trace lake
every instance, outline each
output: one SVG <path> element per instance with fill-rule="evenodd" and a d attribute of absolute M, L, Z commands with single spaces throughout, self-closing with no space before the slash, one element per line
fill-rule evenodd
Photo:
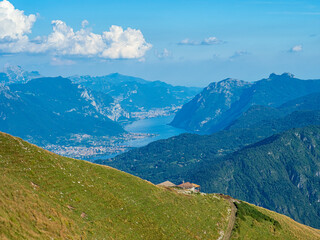
<path fill-rule="evenodd" d="M 124 127 L 125 130 L 129 132 L 136 133 L 147 133 L 156 134 L 156 136 L 149 137 L 141 139 L 134 140 L 123 143 L 131 147 L 141 147 L 146 145 L 152 142 L 157 140 L 169 138 L 186 132 L 186 130 L 181 129 L 168 125 L 173 119 L 175 115 L 171 115 L 171 116 L 160 117 L 148 119 L 145 119 L 134 122 Z"/>
<path fill-rule="evenodd" d="M 181 129 L 168 125 L 173 119 L 174 115 L 159 117 L 148 119 L 139 120 L 125 126 L 124 129 L 129 132 L 134 133 L 144 133 L 155 134 L 155 136 L 148 137 L 140 139 L 126 141 L 121 143 L 121 145 L 126 146 L 132 148 L 145 146 L 150 143 L 162 139 L 166 139 L 187 132 L 186 130 Z M 106 159 L 114 157 L 119 154 L 110 154 L 108 155 L 102 155 L 91 157 L 86 160 L 93 161 L 99 159 Z"/>

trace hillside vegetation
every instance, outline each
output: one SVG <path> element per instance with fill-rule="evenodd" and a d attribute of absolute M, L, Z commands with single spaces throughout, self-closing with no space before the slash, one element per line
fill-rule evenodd
<path fill-rule="evenodd" d="M 230 195 L 236 198 L 250 202 L 287 215 L 298 221 L 311 226 L 320 228 L 320 180 L 320 153 L 319 149 L 320 143 L 320 126 L 310 126 L 299 129 L 293 129 L 280 134 L 277 134 L 229 155 L 217 162 L 204 165 L 194 172 L 191 178 L 201 184 L 205 192 L 219 192 Z"/>
<path fill-rule="evenodd" d="M 260 112 L 267 112 L 266 107 L 260 106 L 254 106 L 235 122 L 226 130 L 209 135 L 184 134 L 167 139 L 154 142 L 146 146 L 132 150 L 117 156 L 112 159 L 97 160 L 96 163 L 108 165 L 135 175 L 148 180 L 154 183 L 159 183 L 169 179 L 177 184 L 183 180 L 190 181 L 190 172 L 201 167 L 204 164 L 212 163 L 217 161 L 221 158 L 253 143 L 260 141 L 277 133 L 294 128 L 312 125 L 320 125 L 320 111 L 297 111 L 280 118 L 274 116 L 282 116 L 284 112 L 268 107 L 268 111 L 273 113 L 263 120 L 258 118 L 263 114 Z"/>
<path fill-rule="evenodd" d="M 0 171 L 1 176 L 0 187 L 0 239 L 7 239 L 222 239 L 229 223 L 230 202 L 226 198 L 219 195 L 203 195 L 197 194 L 189 195 L 179 194 L 173 190 L 158 187 L 146 181 L 114 169 L 56 155 L 16 138 L 0 133 Z M 284 216 L 251 206 L 255 214 L 249 212 L 238 210 L 235 227 L 231 234 L 233 239 L 244 239 L 249 234 L 253 236 L 259 236 L 258 230 L 264 229 L 263 239 L 320 239 L 320 231 L 297 223 Z M 277 222 L 276 228 L 268 227 Z M 261 214 L 266 217 L 257 219 Z"/>

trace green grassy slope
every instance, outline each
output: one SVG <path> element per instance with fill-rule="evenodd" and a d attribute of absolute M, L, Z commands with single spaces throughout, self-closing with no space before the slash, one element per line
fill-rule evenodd
<path fill-rule="evenodd" d="M 56 155 L 16 138 L 0 133 L 0 239 L 7 239 L 169 239 L 218 239 L 222 232 L 226 230 L 228 223 L 229 202 L 218 195 L 187 195 L 179 194 L 175 191 L 157 187 L 146 181 L 114 169 Z M 311 239 L 320 238 L 320 231 L 292 222 L 293 227 L 289 226 L 290 219 L 284 218 L 277 236 L 271 231 L 267 231 L 266 236 L 270 239 L 281 236 L 290 237 L 294 236 L 298 239 Z M 303 229 L 303 234 L 298 233 L 297 229 Z M 241 236 L 242 222 L 239 227 Z M 275 215 L 282 219 L 282 215 Z"/>
<path fill-rule="evenodd" d="M 300 239 L 320 239 L 319 230 L 313 229 L 304 225 L 298 223 L 288 217 L 271 211 L 263 208 L 259 207 L 243 202 L 234 203 L 237 207 L 236 220 L 230 239 L 255 240 L 279 239 L 283 240 Z"/>

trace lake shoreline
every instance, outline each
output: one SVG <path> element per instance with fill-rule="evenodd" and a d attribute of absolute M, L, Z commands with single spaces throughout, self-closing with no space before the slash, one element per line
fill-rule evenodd
<path fill-rule="evenodd" d="M 123 128 L 128 132 L 134 134 L 149 134 L 149 136 L 142 138 L 120 142 L 118 145 L 127 150 L 119 153 L 107 154 L 103 155 L 89 156 L 81 159 L 93 162 L 97 160 L 105 159 L 109 159 L 128 151 L 134 148 L 141 147 L 145 146 L 155 141 L 168 138 L 182 134 L 188 132 L 182 129 L 176 128 L 168 124 L 174 119 L 174 114 L 171 115 L 145 119 L 136 121 L 129 124 Z"/>

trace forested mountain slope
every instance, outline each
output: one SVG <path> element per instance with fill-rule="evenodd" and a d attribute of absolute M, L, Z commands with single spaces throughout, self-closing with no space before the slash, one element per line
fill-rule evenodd
<path fill-rule="evenodd" d="M 250 202 L 287 215 L 305 224 L 320 228 L 320 152 L 320 127 L 310 126 L 309 127 L 294 129 L 275 135 L 233 153 L 218 161 L 204 165 L 194 172 L 190 178 L 200 184 L 205 192 L 220 192 L 231 195 L 236 198 Z"/>

